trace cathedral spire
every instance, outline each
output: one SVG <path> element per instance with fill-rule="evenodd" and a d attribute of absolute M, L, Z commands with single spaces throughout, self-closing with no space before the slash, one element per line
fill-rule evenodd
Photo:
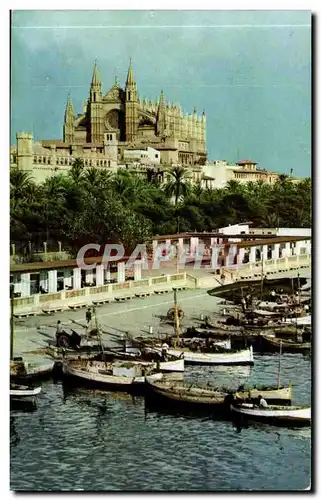
<path fill-rule="evenodd" d="M 95 60 L 95 64 L 94 66 L 92 80 L 91 85 L 94 86 L 101 85 L 101 81 L 99 72 L 97 64 L 97 60 Z"/>
<path fill-rule="evenodd" d="M 74 138 L 74 122 L 75 118 L 74 111 L 70 95 L 69 93 L 68 96 L 66 106 L 64 119 L 63 134 L 64 142 L 68 144 L 72 143 Z"/>
<path fill-rule="evenodd" d="M 74 112 L 73 105 L 71 100 L 70 93 L 68 93 L 67 101 L 66 105 L 65 114 L 65 122 L 69 122 L 69 121 L 74 119 Z"/>
<path fill-rule="evenodd" d="M 161 90 L 157 113 L 157 125 L 156 123 L 157 135 L 158 135 L 162 136 L 164 133 L 166 128 L 165 103 L 163 90 Z"/>
<path fill-rule="evenodd" d="M 92 80 L 90 88 L 90 101 L 93 102 L 100 102 L 102 97 L 102 89 L 101 80 L 97 64 L 97 60 L 95 60 L 95 63 L 93 71 Z"/>
<path fill-rule="evenodd" d="M 130 60 L 127 77 L 126 82 L 126 87 L 135 86 L 136 86 L 135 78 L 134 75 L 132 67 L 132 62 L 130 57 Z"/>
<path fill-rule="evenodd" d="M 165 106 L 164 95 L 163 90 L 161 90 L 159 102 L 158 108 L 158 112 L 163 109 L 165 108 Z"/>

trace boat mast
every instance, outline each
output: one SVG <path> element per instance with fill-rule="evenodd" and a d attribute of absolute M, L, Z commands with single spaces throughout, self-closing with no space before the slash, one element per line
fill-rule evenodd
<path fill-rule="evenodd" d="M 93 312 L 95 319 L 95 324 L 97 333 L 99 340 L 100 345 L 102 354 L 104 355 L 104 348 L 101 336 L 101 334 L 97 318 L 96 309 L 97 308 L 93 307 Z"/>
<path fill-rule="evenodd" d="M 282 347 L 282 340 L 280 340 L 280 345 L 279 358 L 278 375 L 277 387 L 279 390 L 280 386 L 280 381 L 281 367 L 281 363 Z"/>
<path fill-rule="evenodd" d="M 263 288 L 264 270 L 264 263 L 263 258 L 264 260 L 263 249 L 263 245 L 261 248 L 261 295 L 260 299 L 262 302 L 263 298 Z"/>
<path fill-rule="evenodd" d="M 14 331 L 14 286 L 12 283 L 10 286 L 10 297 L 11 307 L 10 326 L 10 360 L 13 360 L 13 351 Z"/>
<path fill-rule="evenodd" d="M 174 347 L 176 347 L 179 345 L 180 341 L 180 335 L 179 318 L 177 302 L 177 293 L 176 289 L 173 289 L 174 293 L 174 320 L 175 334 L 175 338 Z"/>

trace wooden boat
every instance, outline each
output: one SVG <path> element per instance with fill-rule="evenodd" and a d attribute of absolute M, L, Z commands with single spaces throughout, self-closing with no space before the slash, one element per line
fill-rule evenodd
<path fill-rule="evenodd" d="M 281 288 L 287 293 L 293 294 L 297 289 L 302 287 L 307 282 L 307 278 L 300 277 L 296 280 L 290 277 L 281 277 L 283 278 L 269 279 L 263 279 L 259 278 L 250 280 L 244 280 L 231 283 L 212 289 L 207 292 L 210 296 L 215 296 L 225 300 L 232 301 L 237 304 L 241 304 L 243 296 L 249 294 L 253 296 L 258 296 L 262 295 L 261 300 L 269 299 L 271 291 Z"/>
<path fill-rule="evenodd" d="M 296 342 L 289 340 L 285 340 L 273 337 L 262 335 L 261 337 L 265 344 L 267 349 L 271 352 L 279 352 L 281 344 L 283 352 L 292 353 L 305 353 L 311 349 L 311 342 Z"/>
<path fill-rule="evenodd" d="M 176 289 L 173 289 L 174 293 L 174 315 L 175 337 L 173 342 L 174 348 L 169 348 L 166 344 L 166 354 L 180 358 L 184 357 L 185 362 L 186 364 L 209 365 L 254 365 L 253 356 L 253 350 L 252 346 L 247 349 L 235 351 L 227 350 L 217 347 L 214 349 L 206 348 L 199 351 L 184 347 L 175 347 L 182 344 L 182 340 L 180 337 L 180 331 L 178 309 L 176 297 L 177 293 Z M 164 352 L 165 344 L 161 345 L 155 345 L 150 348 L 151 350 L 155 350 L 159 352 Z"/>
<path fill-rule="evenodd" d="M 183 403 L 187 403 L 197 405 L 223 405 L 226 401 L 227 393 L 213 387 L 206 385 L 201 386 L 195 383 L 189 383 L 182 381 L 177 381 L 173 382 L 164 380 L 156 381 L 152 381 L 148 376 L 146 380 L 148 389 L 152 392 L 154 396 L 167 399 L 168 400 Z"/>
<path fill-rule="evenodd" d="M 25 361 L 21 358 L 16 358 L 10 362 L 10 377 L 13 382 L 19 383 L 28 382 L 32 382 L 38 380 L 47 378 L 51 376 L 54 368 L 54 362 L 50 362 L 41 364 L 32 364 Z"/>
<path fill-rule="evenodd" d="M 41 386 L 36 387 L 32 387 L 10 383 L 10 400 L 17 400 L 21 401 L 30 400 L 34 400 L 35 396 L 37 396 L 41 391 Z"/>
<path fill-rule="evenodd" d="M 145 377 L 149 376 L 153 379 L 160 379 L 164 376 L 159 372 L 155 372 L 154 363 L 144 364 L 137 362 L 124 362 L 120 361 L 111 363 L 99 361 L 77 360 L 70 360 L 62 362 L 62 371 L 64 376 L 75 379 L 79 382 L 85 383 L 90 385 L 99 386 L 104 389 L 125 390 L 129 390 L 145 383 Z"/>
<path fill-rule="evenodd" d="M 235 365 L 254 365 L 253 350 L 252 345 L 249 348 L 242 350 L 235 351 L 229 350 L 225 352 L 203 352 L 193 351 L 189 349 L 185 348 L 172 348 L 168 349 L 168 353 L 172 355 L 179 357 L 183 355 L 186 364 L 203 365 L 224 365 L 228 366 Z"/>
<path fill-rule="evenodd" d="M 288 424 L 297 425 L 311 425 L 311 406 L 283 406 L 273 405 L 265 407 L 259 407 L 253 404 L 246 403 L 238 405 L 234 403 L 230 405 L 232 412 L 257 420 L 259 420 L 270 423 Z"/>
<path fill-rule="evenodd" d="M 277 387 L 272 388 L 264 387 L 260 387 L 250 388 L 246 389 L 242 388 L 235 393 L 234 397 L 238 400 L 245 402 L 250 402 L 256 400 L 261 396 L 270 404 L 291 404 L 292 396 L 292 386 L 288 385 L 290 386 L 277 388 Z"/>

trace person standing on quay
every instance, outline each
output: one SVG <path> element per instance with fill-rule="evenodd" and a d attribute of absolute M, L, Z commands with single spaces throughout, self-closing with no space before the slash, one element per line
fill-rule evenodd
<path fill-rule="evenodd" d="M 92 313 L 90 308 L 88 308 L 86 312 L 86 315 L 87 327 L 91 321 L 92 317 Z"/>

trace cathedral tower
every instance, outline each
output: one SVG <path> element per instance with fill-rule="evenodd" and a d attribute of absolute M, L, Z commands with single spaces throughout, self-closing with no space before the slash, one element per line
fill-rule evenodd
<path fill-rule="evenodd" d="M 157 113 L 157 117 L 156 132 L 158 136 L 163 136 L 166 128 L 166 113 L 164 97 L 163 91 L 162 89 L 160 96 L 158 108 Z"/>
<path fill-rule="evenodd" d="M 102 97 L 102 93 L 101 82 L 99 73 L 96 62 L 95 63 L 90 90 L 89 107 L 89 119 L 90 123 L 89 138 L 90 142 L 94 144 L 103 144 L 103 118 Z"/>
<path fill-rule="evenodd" d="M 74 142 L 74 123 L 75 117 L 72 102 L 71 103 L 70 95 L 68 95 L 68 96 L 65 113 L 63 131 L 63 141 L 68 144 L 70 144 Z"/>
<path fill-rule="evenodd" d="M 125 138 L 127 142 L 134 141 L 136 136 L 138 125 L 138 104 L 136 84 L 130 60 L 126 83 L 125 92 Z"/>

